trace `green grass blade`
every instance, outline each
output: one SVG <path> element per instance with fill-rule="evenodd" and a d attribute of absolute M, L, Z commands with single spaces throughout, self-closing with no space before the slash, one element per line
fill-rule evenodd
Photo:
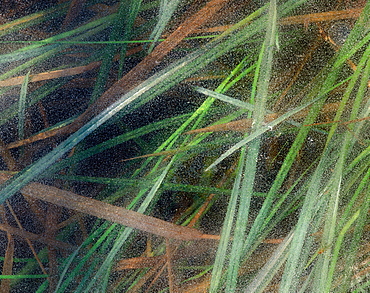
<path fill-rule="evenodd" d="M 254 184 L 257 167 L 257 163 L 260 150 L 261 141 L 257 138 L 251 142 L 248 148 L 245 166 L 245 172 L 242 181 L 242 185 L 240 189 L 239 200 L 239 204 L 231 250 L 229 264 L 227 269 L 226 288 L 226 292 L 234 292 L 237 286 L 238 274 L 242 256 L 247 223 L 248 223 L 250 203 L 253 193 Z M 257 129 L 262 125 L 266 111 L 266 103 L 268 95 L 268 89 L 271 75 L 274 47 L 277 34 L 277 9 L 275 0 L 271 0 L 269 7 L 268 20 L 266 24 L 266 33 L 265 40 L 261 49 L 260 60 L 258 63 L 256 73 L 257 84 L 255 100 L 255 107 L 253 114 L 254 125 L 251 130 Z"/>
<path fill-rule="evenodd" d="M 229 201 L 221 233 L 221 237 L 216 256 L 213 269 L 209 292 L 213 293 L 219 292 L 219 289 L 222 278 L 224 268 L 224 264 L 226 261 L 227 252 L 230 239 L 235 216 L 237 211 L 237 203 L 240 193 L 240 189 L 241 183 L 245 170 L 244 166 L 245 164 L 245 160 L 246 150 L 242 148 L 237 169 L 237 173 L 235 178 L 233 187 L 231 195 Z"/>
<path fill-rule="evenodd" d="M 121 234 L 115 242 L 112 248 L 99 269 L 96 273 L 94 277 L 86 288 L 83 292 L 91 292 L 92 288 L 96 283 L 98 281 L 102 278 L 105 273 L 109 272 L 112 266 L 113 261 L 116 255 L 119 251 L 122 246 L 130 235 L 133 229 L 127 228 Z M 145 212 L 154 199 L 159 189 L 171 166 L 174 161 L 173 158 L 166 167 L 158 178 L 143 202 L 140 206 L 137 211 L 140 213 L 145 213 Z M 98 293 L 102 291 L 97 290 L 93 290 Z"/>
<path fill-rule="evenodd" d="M 231 97 L 217 92 L 206 89 L 202 87 L 194 87 L 194 89 L 198 92 L 206 95 L 220 100 L 240 108 L 246 109 L 250 111 L 254 111 L 254 105 Z"/>
<path fill-rule="evenodd" d="M 274 276 L 279 270 L 284 263 L 288 255 L 288 250 L 292 240 L 294 234 L 291 231 L 285 238 L 283 242 L 277 247 L 273 254 L 264 266 L 264 267 L 259 270 L 258 273 L 253 280 L 247 287 L 244 292 L 252 292 L 256 293 L 261 292 L 265 292 L 267 286 Z"/>
<path fill-rule="evenodd" d="M 328 201 L 328 207 L 325 214 L 326 214 L 325 224 L 322 239 L 322 246 L 325 250 L 321 255 L 319 264 L 317 264 L 317 269 L 320 274 L 317 278 L 318 282 L 315 286 L 315 290 L 318 292 L 330 292 L 326 290 L 330 287 L 332 280 L 332 275 L 328 273 L 329 264 L 332 259 L 332 252 L 331 248 L 333 244 L 335 237 L 335 231 L 337 226 L 338 208 L 340 196 L 341 186 L 341 177 L 339 177 L 336 183 L 333 179 L 333 185 L 335 182 L 337 186 L 333 186 L 330 197 Z"/>
<path fill-rule="evenodd" d="M 152 51 L 155 45 L 155 42 L 157 42 L 161 36 L 166 26 L 170 20 L 178 6 L 181 2 L 181 0 L 162 0 L 160 1 L 159 12 L 158 21 L 150 36 L 150 39 L 154 41 L 153 42 L 150 46 L 148 50 L 149 54 Z"/>
<path fill-rule="evenodd" d="M 323 175 L 326 165 L 322 160 L 312 177 L 307 194 L 305 198 L 295 230 L 295 234 L 292 241 L 288 259 L 285 268 L 280 287 L 278 292 L 289 292 L 293 291 L 297 288 L 298 282 L 297 276 L 299 276 L 301 272 L 301 264 L 306 262 L 305 261 L 302 256 L 307 255 L 307 249 L 304 245 L 306 237 L 309 234 L 310 224 L 316 213 L 316 207 L 323 198 L 324 192 L 320 192 L 318 183 Z"/>
<path fill-rule="evenodd" d="M 23 82 L 21 88 L 20 96 L 18 106 L 18 139 L 20 140 L 24 139 L 24 133 L 25 117 L 27 105 L 27 94 L 28 84 L 30 72 L 28 72 L 25 77 Z"/>
<path fill-rule="evenodd" d="M 224 153 L 207 168 L 206 171 L 210 170 L 212 168 L 218 164 L 237 150 L 243 146 L 247 144 L 253 140 L 259 137 L 263 134 L 269 131 L 270 131 L 276 126 L 295 114 L 323 98 L 319 97 L 312 101 L 296 108 L 282 115 L 273 121 L 269 123 L 264 126 L 261 126 L 244 139 L 240 141 L 240 142 L 236 144 Z"/>

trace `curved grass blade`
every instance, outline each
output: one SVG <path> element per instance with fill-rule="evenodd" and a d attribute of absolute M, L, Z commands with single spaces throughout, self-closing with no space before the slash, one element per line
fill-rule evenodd
<path fill-rule="evenodd" d="M 285 238 L 284 240 L 276 249 L 265 265 L 260 269 L 258 273 L 253 280 L 248 286 L 245 290 L 246 293 L 251 292 L 257 293 L 260 292 L 265 292 L 267 286 L 274 276 L 279 270 L 284 263 L 288 255 L 290 246 L 294 233 L 290 232 Z"/>
<path fill-rule="evenodd" d="M 276 126 L 290 117 L 309 106 L 323 98 L 321 97 L 320 97 L 313 100 L 286 113 L 280 116 L 280 117 L 269 123 L 264 126 L 262 126 L 257 129 L 245 138 L 238 143 L 236 144 L 224 153 L 208 167 L 207 167 L 206 171 L 210 171 L 209 170 L 214 167 L 237 150 L 248 143 L 257 138 L 266 132 L 271 130 Z"/>

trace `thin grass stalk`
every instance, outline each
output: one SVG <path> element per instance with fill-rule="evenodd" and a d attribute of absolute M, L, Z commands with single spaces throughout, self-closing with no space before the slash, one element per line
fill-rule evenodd
<path fill-rule="evenodd" d="M 223 225 L 221 232 L 221 236 L 216 255 L 215 261 L 213 265 L 212 275 L 209 292 L 213 293 L 219 292 L 219 288 L 221 285 L 221 281 L 223 278 L 224 264 L 225 266 L 229 241 L 231 236 L 232 228 L 237 209 L 237 204 L 240 193 L 240 189 L 243 176 L 244 171 L 245 173 L 245 168 L 246 148 L 242 148 L 238 163 L 236 175 L 233 186 L 226 213 Z"/>
<path fill-rule="evenodd" d="M 34 91 L 30 93 L 29 92 L 28 106 L 32 106 L 33 105 L 61 86 L 63 83 L 59 81 L 55 81 L 50 83 L 49 83 Z M 8 108 L 0 112 L 0 126 L 3 125 L 15 116 L 16 116 L 18 112 L 17 106 L 18 105 L 14 104 Z"/>
<path fill-rule="evenodd" d="M 330 263 L 332 259 L 332 247 L 335 240 L 335 232 L 337 223 L 338 211 L 339 200 L 341 191 L 341 176 L 334 176 L 333 180 L 331 180 L 332 188 L 330 197 L 328 199 L 328 207 L 325 213 L 325 224 L 322 237 L 322 246 L 325 250 L 320 257 L 320 261 L 316 264 L 318 273 L 318 276 L 316 277 L 317 283 L 314 287 L 316 292 L 327 292 L 328 287 L 330 287 L 332 280 L 328 274 L 328 270 Z M 340 170 L 334 173 L 341 173 Z"/>
<path fill-rule="evenodd" d="M 266 237 L 271 230 L 278 225 L 285 218 L 301 207 L 301 204 L 299 204 L 304 197 L 308 189 L 308 183 L 302 186 L 299 192 L 293 192 L 296 188 L 299 183 L 308 175 L 310 168 L 303 172 L 293 185 L 283 194 L 279 197 L 278 201 L 274 202 L 274 205 L 271 209 L 269 214 L 264 221 L 263 224 L 264 225 L 259 232 L 260 233 L 253 244 L 250 246 L 248 251 L 244 251 L 245 255 L 245 259 L 244 262 L 248 261 L 253 252 L 260 244 Z M 316 165 L 317 162 L 313 162 L 312 166 Z M 311 224 L 314 226 L 314 223 Z"/>
<path fill-rule="evenodd" d="M 234 80 L 230 80 L 241 70 L 245 63 L 245 57 L 230 73 L 224 81 L 217 87 L 215 91 L 211 91 L 204 88 L 196 87 L 195 86 L 195 90 L 208 96 L 207 100 L 205 100 L 202 104 L 194 113 L 194 118 L 196 114 L 198 119 L 193 124 L 191 130 L 195 129 L 201 125 L 205 119 L 205 118 L 216 97 L 226 102 L 228 102 L 237 106 L 244 105 L 250 105 L 249 110 L 254 108 L 248 103 L 244 103 L 239 100 L 228 97 L 222 94 L 228 90 L 234 83 L 235 80 L 238 80 L 254 69 L 254 65 L 250 66 L 239 74 Z M 243 110 L 232 113 L 232 114 L 218 120 L 215 124 L 228 122 L 240 116 L 244 111 Z M 207 138 L 208 134 L 201 134 L 194 138 L 192 144 L 198 144 L 202 141 Z M 248 108 L 247 106 L 243 108 Z"/>
<path fill-rule="evenodd" d="M 249 145 L 242 180 L 242 184 L 239 190 L 239 200 L 238 211 L 233 235 L 232 246 L 230 254 L 230 260 L 227 268 L 226 285 L 226 292 L 233 292 L 236 290 L 238 277 L 238 273 L 241 261 L 247 223 L 248 223 L 249 215 L 250 202 L 253 195 L 253 190 L 257 164 L 257 159 L 260 149 L 260 139 L 257 139 Z"/>
<path fill-rule="evenodd" d="M 355 229 L 351 238 L 351 244 L 346 257 L 346 264 L 344 268 L 344 271 L 341 276 L 343 278 L 341 288 L 348 288 L 351 281 L 352 271 L 354 263 L 359 247 L 361 238 L 363 234 L 364 228 L 366 221 L 369 204 L 366 194 L 366 188 L 368 184 L 370 173 L 368 166 L 364 173 L 360 171 L 355 173 L 365 174 L 359 183 L 354 193 L 345 193 L 352 197 L 346 205 L 346 207 L 338 224 L 338 229 L 342 229 L 342 231 L 347 224 L 349 220 L 358 211 L 353 211 L 356 207 L 355 204 L 362 207 L 359 217 L 359 221 L 357 221 Z M 333 278 L 336 262 L 339 256 L 333 253 L 333 258 L 329 272 L 332 278 Z M 337 237 L 337 240 L 335 248 L 337 253 L 339 253 L 338 241 L 344 241 Z M 362 194 L 362 198 L 360 197 Z"/>
<path fill-rule="evenodd" d="M 28 61 L 27 61 L 20 65 L 8 71 L 0 76 L 0 79 L 5 79 L 12 76 L 17 73 L 34 66 L 46 60 L 60 52 L 65 49 L 71 46 L 71 44 L 63 45 L 49 45 L 45 47 L 48 49 L 41 48 L 40 54 Z M 107 24 L 102 23 L 104 24 L 90 29 L 86 34 L 80 35 L 76 37 L 72 38 L 72 41 L 77 41 L 82 38 L 84 38 L 101 30 L 106 28 Z M 0 63 L 3 61 L 4 55 L 0 56 Z M 34 50 L 39 54 L 39 47 Z M 12 59 L 12 54 L 9 54 Z M 30 48 L 30 50 L 34 51 Z M 21 51 L 21 55 L 23 54 Z"/>
<path fill-rule="evenodd" d="M 55 42 L 57 43 L 61 39 L 77 36 L 85 32 L 89 33 L 91 31 L 99 27 L 106 28 L 114 17 L 114 15 L 110 15 L 89 23 L 73 30 L 56 35 L 48 38 L 39 42 L 26 46 L 11 53 L 0 56 L 0 63 L 10 62 L 15 61 L 21 60 L 30 57 L 27 55 L 41 49 L 41 52 L 48 51 L 56 47 L 60 47 L 62 44 L 52 44 Z M 12 75 L 8 72 L 0 76 L 0 79 L 4 79 L 9 77 Z M 72 43 L 66 45 L 70 46 L 80 38 L 78 36 L 77 39 L 71 40 Z"/>
<path fill-rule="evenodd" d="M 18 106 L 18 139 L 21 140 L 24 138 L 24 133 L 25 119 L 27 104 L 27 93 L 29 77 L 30 72 L 28 72 L 25 77 L 23 82 L 21 88 L 20 96 Z"/>
<path fill-rule="evenodd" d="M 344 175 L 346 176 L 350 174 L 354 169 L 356 167 L 360 164 L 365 161 L 366 157 L 370 155 L 370 146 L 368 147 L 367 147 L 360 153 L 356 156 L 348 166 L 348 168 L 344 171 L 346 171 Z"/>
<path fill-rule="evenodd" d="M 53 44 L 47 46 L 35 48 L 34 50 L 26 50 L 20 49 L 8 54 L 2 54 L 0 57 L 0 64 L 8 63 L 23 60 L 37 56 L 46 52 L 59 46 L 58 44 Z M 0 79 L 3 80 L 12 76 L 13 72 L 10 74 L 7 72 L 0 76 Z"/>
<path fill-rule="evenodd" d="M 361 248 L 361 239 L 366 231 L 365 227 L 367 219 L 367 215 L 369 206 L 369 198 L 365 196 L 364 204 L 361 209 L 359 217 L 356 221 L 353 233 L 353 237 L 351 239 L 351 244 L 345 256 L 344 255 L 345 261 L 343 273 L 339 274 L 334 270 L 338 268 L 337 259 L 333 259 L 332 266 L 330 269 L 329 273 L 335 275 L 331 278 L 335 280 L 338 275 L 341 279 L 339 286 L 341 292 L 348 292 L 352 290 L 350 288 L 353 281 L 354 270 L 353 269 L 356 264 L 357 259 L 356 258 Z M 344 240 L 342 246 L 346 245 L 345 244 L 346 240 Z M 336 242 L 341 241 L 338 238 Z M 349 235 L 346 235 L 347 239 L 348 239 Z M 343 257 L 343 253 L 339 256 Z M 337 242 L 335 248 L 338 245 Z M 341 246 L 340 249 L 344 249 Z M 364 209 L 367 208 L 367 210 Z"/>
<path fill-rule="evenodd" d="M 199 107 L 199 111 L 197 120 L 192 126 L 191 130 L 196 129 L 203 122 L 208 111 L 213 103 L 215 98 L 225 97 L 224 101 L 234 101 L 234 105 L 240 106 L 239 100 L 233 99 L 229 99 L 222 95 L 224 93 L 233 85 L 235 80 L 239 80 L 240 78 L 253 70 L 255 66 L 254 65 L 250 66 L 242 72 L 233 80 L 230 80 L 241 70 L 245 63 L 245 57 L 230 73 L 222 83 L 217 87 L 215 91 L 211 91 L 200 87 L 195 87 L 195 90 L 210 97 Z M 217 123 L 221 123 L 228 122 L 242 114 L 242 111 L 220 119 Z M 203 134 L 198 137 L 204 139 L 208 136 Z M 242 101 L 241 104 L 245 105 Z"/>
<path fill-rule="evenodd" d="M 79 261 L 72 271 L 68 274 L 67 278 L 63 280 L 64 277 L 68 271 L 69 266 L 72 264 L 72 260 L 77 257 L 77 253 L 73 253 L 68 257 L 63 265 L 65 265 L 63 272 L 59 280 L 57 288 L 59 288 L 54 292 L 64 292 L 68 287 L 77 277 L 84 265 L 92 256 L 97 251 L 99 247 L 116 227 L 118 224 L 113 224 L 107 228 L 105 223 L 103 225 L 92 233 L 88 238 L 81 246 L 82 248 L 87 246 L 94 241 L 95 243 Z M 96 232 L 100 232 L 105 229 L 104 233 L 96 240 L 95 238 L 98 233 Z"/>
<path fill-rule="evenodd" d="M 338 223 L 338 227 L 342 227 L 344 226 L 344 222 L 350 217 L 353 212 L 353 210 L 360 199 L 359 198 L 366 188 L 370 174 L 369 173 L 369 165 L 370 163 L 368 163 L 365 169 L 361 169 L 360 170 L 360 174 L 365 174 L 361 179 L 356 189 L 350 199 L 346 205 L 344 210 L 342 213 L 342 218 L 340 222 Z M 346 194 L 350 193 L 347 190 Z M 362 173 L 362 170 L 366 171 Z"/>
<path fill-rule="evenodd" d="M 237 150 L 255 139 L 272 130 L 276 126 L 288 119 L 290 117 L 304 109 L 313 104 L 313 107 L 310 109 L 314 108 L 317 116 L 319 109 L 315 106 L 319 104 L 323 104 L 323 97 L 318 97 L 312 101 L 307 103 L 292 110 L 280 116 L 280 117 L 265 125 L 263 125 L 258 128 L 248 136 L 233 146 L 213 162 L 206 170 L 207 171 L 217 165 L 226 158 L 232 154 Z M 302 143 L 303 145 L 303 140 Z"/>
<path fill-rule="evenodd" d="M 245 173 L 242 180 L 242 185 L 239 194 L 239 204 L 237 217 L 235 225 L 234 236 L 230 255 L 230 259 L 227 271 L 226 284 L 226 292 L 235 292 L 237 285 L 237 277 L 242 255 L 246 228 L 248 222 L 250 202 L 253 194 L 254 183 L 256 172 L 258 157 L 260 150 L 261 139 L 258 138 L 251 142 L 248 148 L 247 156 L 245 166 Z M 252 131 L 258 128 L 264 121 L 266 102 L 268 94 L 268 90 L 271 73 L 274 47 L 277 36 L 277 12 L 276 1 L 270 1 L 268 19 L 266 26 L 266 34 L 264 43 L 261 50 L 260 60 L 257 64 L 256 74 L 258 82 L 256 87 L 255 110 L 253 113 L 253 117 L 255 125 L 252 127 Z"/>
<path fill-rule="evenodd" d="M 124 18 L 124 29 L 123 33 L 122 38 L 125 41 L 131 40 L 131 36 L 133 35 L 135 18 L 136 19 L 139 12 L 145 10 L 143 6 L 142 0 L 131 0 L 129 5 L 127 5 L 127 1 L 121 1 L 118 13 L 121 17 L 117 17 L 116 21 L 122 21 Z M 120 56 L 118 74 L 118 78 L 122 77 L 125 58 L 126 58 L 127 48 L 128 43 L 123 43 L 120 49 Z"/>
<path fill-rule="evenodd" d="M 241 108 L 251 111 L 254 111 L 255 108 L 253 104 L 246 102 L 240 100 L 220 93 L 218 92 L 209 90 L 205 88 L 199 87 L 195 87 L 194 89 L 198 92 L 217 99 L 225 102 L 235 106 Z M 253 69 L 255 67 L 249 67 L 249 69 Z"/>
<path fill-rule="evenodd" d="M 344 280 L 342 280 L 341 285 L 341 292 L 348 292 L 352 280 L 353 272 L 352 268 L 355 265 L 356 257 L 359 251 L 362 238 L 363 234 L 365 231 L 365 226 L 368 220 L 368 212 L 370 204 L 369 193 L 369 187 L 363 191 L 361 191 L 363 196 L 362 203 L 360 213 L 353 232 L 353 237 L 351 237 L 351 244 L 347 256 L 345 256 L 346 262 L 345 260 L 344 270 L 342 274 Z M 361 182 L 363 187 L 366 183 L 364 182 L 369 182 L 370 174 L 370 168 L 365 174 L 364 178 Z M 336 264 L 333 260 L 333 266 Z"/>
<path fill-rule="evenodd" d="M 111 139 L 77 153 L 71 157 L 65 159 L 57 163 L 51 167 L 48 173 L 53 174 L 70 165 L 73 165 L 84 159 L 88 158 L 103 151 L 111 148 L 118 145 L 130 140 L 133 140 L 140 137 L 152 132 L 157 131 L 169 126 L 175 126 L 180 123 L 189 116 L 189 114 L 185 114 L 177 117 L 168 118 L 133 130 L 117 136 Z"/>
<path fill-rule="evenodd" d="M 356 85 L 362 74 L 364 74 L 362 77 L 362 81 L 353 106 L 352 109 L 350 121 L 358 117 L 358 110 L 361 103 L 364 97 L 364 88 L 367 88 L 367 81 L 363 78 L 369 76 L 369 67 L 367 66 L 370 54 L 370 48 L 368 47 L 362 56 L 356 70 L 353 74 L 344 94 L 333 121 L 340 121 L 344 111 L 345 107 L 347 104 Z M 332 125 L 327 138 L 327 143 L 329 143 L 332 137 L 335 133 L 339 125 L 336 123 Z M 367 71 L 363 72 L 364 66 L 366 66 L 366 70 Z"/>
<path fill-rule="evenodd" d="M 204 119 L 206 114 L 207 114 L 214 101 L 212 96 L 207 98 L 197 110 L 193 112 L 192 116 L 185 122 L 156 150 L 156 152 L 161 150 L 165 148 L 170 149 L 186 128 L 187 126 L 191 124 L 193 120 L 197 119 L 193 124 L 191 129 L 196 129 Z M 243 61 L 233 70 L 232 70 L 228 77 L 218 86 L 215 93 L 221 93 L 227 90 L 230 86 L 230 82 L 231 78 L 237 74 L 241 67 L 244 62 Z M 186 145 L 191 146 L 195 146 L 201 143 L 208 135 L 207 134 L 203 134 L 198 136 L 188 143 L 186 138 L 182 143 L 180 147 Z M 202 93 L 206 94 L 210 92 L 204 88 Z M 223 119 L 223 121 L 227 121 L 232 117 L 228 117 Z M 250 71 L 252 67 L 249 67 L 246 71 Z M 237 116 L 241 114 L 238 113 Z"/>
<path fill-rule="evenodd" d="M 99 265 L 100 261 L 98 258 L 92 258 L 91 262 L 90 262 L 88 267 L 86 271 L 81 275 L 82 278 L 75 290 L 75 292 L 82 292 L 87 283 L 88 283 L 93 276 L 94 272 Z M 65 292 L 69 292 L 68 288 Z M 75 276 L 77 277 L 75 278 L 79 277 L 81 276 Z M 55 293 L 59 292 L 57 291 L 55 291 Z"/>
<path fill-rule="evenodd" d="M 104 274 L 110 272 L 114 258 L 121 248 L 122 246 L 130 235 L 133 229 L 127 227 L 124 232 L 119 235 L 118 239 L 114 243 L 112 248 L 109 252 L 107 256 L 92 280 L 90 282 L 83 292 L 87 293 L 92 291 L 93 286 L 97 283 L 95 282 L 102 279 Z M 171 167 L 174 161 L 173 158 L 163 171 L 140 206 L 137 211 L 143 214 L 152 202 L 158 191 L 158 190 Z M 103 292 L 107 289 L 105 287 L 98 290 L 93 290 L 98 293 L 102 291 L 99 290 L 104 289 Z M 107 285 L 107 283 L 104 284 Z"/>
<path fill-rule="evenodd" d="M 333 251 L 331 259 L 331 264 L 330 269 L 328 273 L 328 278 L 326 281 L 326 287 L 323 292 L 332 292 L 332 290 L 331 286 L 333 281 L 334 273 L 338 257 L 339 257 L 339 252 L 341 248 L 343 241 L 344 238 L 347 232 L 352 225 L 358 218 L 360 214 L 361 210 L 361 209 L 357 211 L 353 214 L 353 215 L 346 223 L 339 233 Z M 317 291 L 315 292 L 319 292 L 321 291 Z"/>
<path fill-rule="evenodd" d="M 293 233 L 291 231 L 285 238 L 283 242 L 277 247 L 273 254 L 265 265 L 258 272 L 258 273 L 250 284 L 246 288 L 243 292 L 251 292 L 255 293 L 264 292 L 267 286 L 274 276 L 276 274 L 277 274 L 281 267 L 284 263 L 288 256 L 288 251 L 291 241 L 293 237 Z"/>
<path fill-rule="evenodd" d="M 95 102 L 98 97 L 104 92 L 109 73 L 111 69 L 113 61 L 114 56 L 117 49 L 116 41 L 128 41 L 133 29 L 134 22 L 140 9 L 141 1 L 130 1 L 129 5 L 127 5 L 127 1 L 121 1 L 118 11 L 115 15 L 109 38 L 109 43 L 106 47 L 104 51 L 104 55 L 102 57 L 102 62 L 91 97 L 90 102 L 91 103 Z M 121 46 L 121 54 L 123 60 L 126 55 L 127 43 L 123 43 Z M 122 37 L 122 31 L 124 32 Z"/>
<path fill-rule="evenodd" d="M 364 118 L 370 116 L 370 101 L 369 97 L 366 104 L 366 92 L 368 88 L 368 81 L 370 78 L 370 48 L 368 47 L 362 57 L 367 60 L 366 66 L 364 68 L 355 100 L 354 108 L 351 113 L 351 117 L 359 118 Z M 356 137 L 360 137 L 360 132 L 365 125 L 364 121 L 356 124 L 352 129 Z M 360 113 L 360 109 L 364 104 L 365 106 Z"/>
<path fill-rule="evenodd" d="M 320 255 L 319 260 L 315 265 L 316 275 L 313 287 L 316 292 L 326 292 L 332 281 L 328 275 L 328 268 L 333 257 L 332 252 L 333 243 L 335 240 L 335 231 L 337 226 L 338 206 L 340 195 L 342 176 L 347 146 L 350 140 L 346 139 L 343 142 L 339 157 L 336 162 L 335 167 L 327 188 L 330 190 L 330 195 L 327 200 L 328 202 L 328 206 L 324 213 L 325 223 L 321 242 L 322 242 L 321 246 L 324 248 L 324 252 Z M 337 143 L 333 139 L 330 143 Z M 346 135 L 347 139 L 348 135 Z"/>
<path fill-rule="evenodd" d="M 308 224 L 304 225 L 299 221 L 295 228 L 295 233 L 299 233 L 292 242 L 291 247 L 288 254 L 289 254 L 280 286 L 279 287 L 279 292 L 290 292 L 288 291 L 283 291 L 288 289 L 293 291 L 300 286 L 299 282 L 300 278 L 305 266 L 309 253 L 309 249 L 312 244 L 312 240 L 310 241 L 306 236 L 313 230 L 309 230 Z M 308 208 L 315 209 L 317 201 L 323 194 L 315 193 L 314 198 L 309 201 L 311 202 L 305 201 L 306 205 L 303 206 L 300 216 L 299 220 L 306 220 L 307 223 L 311 222 L 315 215 L 309 212 Z M 314 195 L 311 192 L 310 195 Z"/>

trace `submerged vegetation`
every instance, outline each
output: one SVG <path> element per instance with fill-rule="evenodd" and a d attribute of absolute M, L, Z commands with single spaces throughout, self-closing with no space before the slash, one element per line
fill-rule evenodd
<path fill-rule="evenodd" d="M 370 286 L 368 216 L 370 201 L 370 101 L 369 97 L 370 53 L 370 3 L 363 1 L 268 0 L 264 1 L 213 0 L 205 1 L 169 0 L 77 1 L 29 1 L 23 6 L 16 1 L 4 4 L 0 26 L 1 56 L 0 94 L 1 222 L 2 292 L 347 292 L 365 292 Z"/>

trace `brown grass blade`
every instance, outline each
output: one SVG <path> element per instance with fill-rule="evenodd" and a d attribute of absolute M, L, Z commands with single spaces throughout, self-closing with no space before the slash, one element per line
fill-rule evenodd
<path fill-rule="evenodd" d="M 29 82 L 34 82 L 48 80 L 63 77 L 71 76 L 83 73 L 87 71 L 89 71 L 100 66 L 101 62 L 97 61 L 98 62 L 93 62 L 85 66 L 82 66 L 64 69 L 51 71 L 37 74 L 30 75 L 29 80 Z M 17 77 L 11 78 L 1 81 L 0 82 L 0 87 L 19 85 L 23 83 L 24 77 L 25 76 L 19 76 Z"/>
<path fill-rule="evenodd" d="M 115 271 L 120 271 L 130 269 L 138 269 L 150 267 L 154 267 L 158 262 L 163 260 L 166 257 L 162 255 L 158 256 L 146 257 L 135 257 L 127 259 L 123 259 L 118 262 L 115 268 Z"/>
<path fill-rule="evenodd" d="M 25 240 L 27 243 L 35 258 L 38 263 L 40 268 L 45 275 L 48 275 L 45 268 L 38 255 L 30 239 L 26 238 L 25 239 Z M 7 199 L 6 203 L 9 210 L 18 226 L 21 230 L 24 230 L 21 223 L 18 218 L 12 207 L 8 201 Z"/>
<path fill-rule="evenodd" d="M 353 9 L 349 9 L 340 11 L 332 11 L 302 15 L 288 17 L 281 19 L 280 24 L 283 25 L 302 24 L 307 25 L 310 23 L 314 23 L 326 21 L 331 21 L 347 19 L 351 19 L 358 18 L 362 12 L 363 8 L 357 8 Z"/>
<path fill-rule="evenodd" d="M 161 43 L 143 60 L 120 80 L 118 81 L 110 88 L 93 104 L 71 124 L 60 129 L 59 130 L 59 134 L 68 134 L 74 132 L 95 115 L 117 100 L 122 95 L 142 82 L 153 68 L 157 66 L 167 54 L 181 42 L 184 38 L 190 34 L 197 28 L 206 22 L 220 10 L 229 0 L 211 0 L 200 10 L 191 17 L 184 21 L 166 40 Z"/>
<path fill-rule="evenodd" d="M 57 70 L 39 73 L 40 74 L 33 74 L 29 76 L 29 83 L 48 80 L 64 77 L 72 76 L 84 73 L 92 70 L 99 67 L 101 65 L 101 61 L 95 61 L 97 62 L 92 62 L 86 65 Z M 19 85 L 23 83 L 25 76 L 19 76 L 0 81 L 0 87 Z M 139 46 L 128 50 L 125 56 L 129 56 L 136 53 L 143 48 Z M 116 55 L 114 60 L 118 60 L 120 56 Z"/>
<path fill-rule="evenodd" d="M 181 226 L 133 211 L 96 200 L 78 195 L 74 193 L 38 183 L 31 183 L 21 190 L 24 195 L 39 199 L 59 206 L 64 207 L 95 216 L 99 218 L 118 223 L 136 229 L 160 236 L 172 239 L 184 240 L 219 239 L 219 235 L 212 235 L 204 234 L 198 230 L 191 228 Z M 2 174 L 0 176 L 0 183 L 5 182 L 11 176 Z"/>
<path fill-rule="evenodd" d="M 3 263 L 2 274 L 3 275 L 12 275 L 13 268 L 14 248 L 15 248 L 13 236 L 12 237 L 11 233 L 7 233 L 7 245 Z M 4 293 L 11 292 L 10 289 L 10 284 L 11 280 L 9 279 L 3 279 L 0 286 L 1 288 L 0 293 Z"/>
<path fill-rule="evenodd" d="M 46 237 L 42 235 L 35 234 L 24 230 L 22 229 L 16 228 L 9 225 L 0 223 L 0 230 L 2 230 L 7 232 L 13 235 L 16 235 L 25 239 L 27 239 L 40 242 L 58 248 L 65 250 L 72 251 L 76 251 L 77 247 L 61 241 L 51 239 Z"/>

